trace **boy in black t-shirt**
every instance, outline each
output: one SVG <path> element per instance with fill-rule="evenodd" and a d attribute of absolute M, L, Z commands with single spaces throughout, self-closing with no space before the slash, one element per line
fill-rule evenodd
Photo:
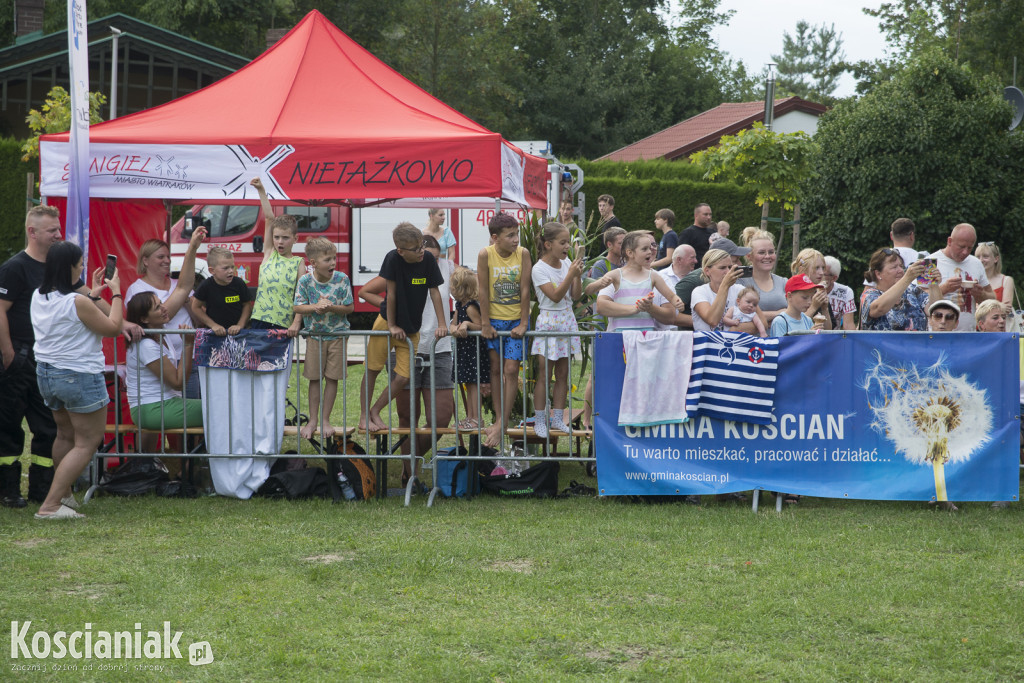
<path fill-rule="evenodd" d="M 217 336 L 234 335 L 247 326 L 252 311 L 253 305 L 248 288 L 244 281 L 237 277 L 232 253 L 221 247 L 211 247 L 207 256 L 208 267 L 212 277 L 205 280 L 195 289 L 192 307 L 192 317 L 203 326 L 211 329 Z"/>
<path fill-rule="evenodd" d="M 438 288 L 444 281 L 434 256 L 424 251 L 422 233 L 408 222 L 402 222 L 393 231 L 393 239 L 396 249 L 387 254 L 379 273 L 386 282 L 387 295 L 380 307 L 380 313 L 373 326 L 373 331 L 388 331 L 391 336 L 386 342 L 383 336 L 371 336 L 367 344 L 365 382 L 360 393 L 360 416 L 358 426 L 360 430 L 385 430 L 388 426 L 380 419 L 380 412 L 388 403 L 392 397 L 405 390 L 409 380 L 410 368 L 409 339 L 414 350 L 417 346 L 423 311 L 428 294 L 432 300 L 438 320 L 444 320 L 442 299 Z M 396 354 L 395 376 L 390 384 L 367 411 L 367 400 L 379 373 L 386 365 L 389 347 L 395 348 Z M 438 339 L 447 335 L 447 327 L 440 324 L 434 333 Z"/>

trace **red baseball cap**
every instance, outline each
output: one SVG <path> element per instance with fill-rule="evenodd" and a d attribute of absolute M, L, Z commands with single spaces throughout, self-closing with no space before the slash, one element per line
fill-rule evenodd
<path fill-rule="evenodd" d="M 819 288 L 823 288 L 823 284 L 814 284 L 806 274 L 798 274 L 800 275 L 795 275 L 788 280 L 785 287 L 785 293 Z"/>

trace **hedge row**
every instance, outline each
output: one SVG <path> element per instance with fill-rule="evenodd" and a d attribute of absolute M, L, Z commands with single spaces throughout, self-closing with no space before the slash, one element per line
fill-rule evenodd
<path fill-rule="evenodd" d="M 627 230 L 646 229 L 654 231 L 659 240 L 662 235 L 653 229 L 654 213 L 666 207 L 675 211 L 677 231 L 692 224 L 694 206 L 704 202 L 711 206 L 714 220 L 727 220 L 731 226 L 731 238 L 737 241 L 742 227 L 760 224 L 761 209 L 755 202 L 755 193 L 732 183 L 714 183 L 685 180 L 663 180 L 659 179 L 631 180 L 619 177 L 595 177 L 585 176 L 584 191 L 586 198 L 586 221 L 594 231 L 598 222 L 597 199 L 601 194 L 609 194 L 615 198 L 615 214 Z"/>
<path fill-rule="evenodd" d="M 38 174 L 38 164 L 21 161 L 21 141 L 11 138 L 0 138 L 0 204 L 5 210 L 0 213 L 0 262 L 4 261 L 12 255 L 24 248 L 24 229 L 26 190 L 26 174 L 30 172 Z"/>
<path fill-rule="evenodd" d="M 617 177 L 629 179 L 655 179 L 703 181 L 703 173 L 699 168 L 685 161 L 669 161 L 661 159 L 630 162 L 574 160 L 570 161 L 580 166 L 584 173 L 586 183 L 591 176 L 598 177 Z"/>

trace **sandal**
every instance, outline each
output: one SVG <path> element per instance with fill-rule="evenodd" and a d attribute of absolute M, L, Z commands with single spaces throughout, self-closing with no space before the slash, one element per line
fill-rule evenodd
<path fill-rule="evenodd" d="M 61 505 L 56 512 L 48 514 L 42 514 L 36 513 L 34 516 L 35 519 L 44 520 L 72 519 L 84 519 L 85 515 L 77 512 L 65 505 Z"/>
<path fill-rule="evenodd" d="M 476 420 L 467 418 L 457 423 L 457 428 L 461 430 L 476 430 L 480 428 L 480 423 Z"/>

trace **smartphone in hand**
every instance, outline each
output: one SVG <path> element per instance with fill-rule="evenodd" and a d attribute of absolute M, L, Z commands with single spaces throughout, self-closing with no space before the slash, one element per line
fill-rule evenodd
<path fill-rule="evenodd" d="M 108 254 L 106 262 L 105 272 L 104 276 L 106 282 L 112 279 L 116 271 L 117 257 L 116 255 Z"/>

